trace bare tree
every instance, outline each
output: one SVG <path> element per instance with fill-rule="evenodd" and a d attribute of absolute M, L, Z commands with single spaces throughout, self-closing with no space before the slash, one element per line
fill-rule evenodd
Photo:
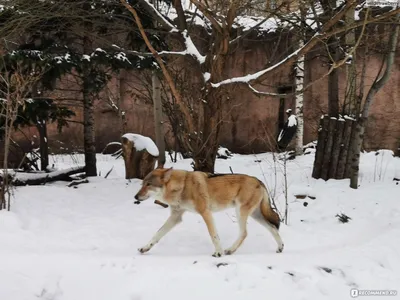
<path fill-rule="evenodd" d="M 18 110 L 20 106 L 24 105 L 27 98 L 31 93 L 33 87 L 40 79 L 44 71 L 44 69 L 39 66 L 22 64 L 19 60 L 13 61 L 12 55 L 8 55 L 6 60 L 5 55 L 0 62 L 0 90 L 1 112 L 1 116 L 4 121 L 4 128 L 1 128 L 1 135 L 4 141 L 4 150 L 3 169 L 0 198 L 0 209 L 6 209 L 10 210 L 10 177 L 8 171 L 8 159 L 14 126 L 13 126 L 18 114 Z"/>
<path fill-rule="evenodd" d="M 214 171 L 215 156 L 218 146 L 219 132 L 223 121 L 221 112 L 223 104 L 233 90 L 239 87 L 243 87 L 250 90 L 258 96 L 280 96 L 275 92 L 257 90 L 254 86 L 264 82 L 274 72 L 278 72 L 289 66 L 293 66 L 297 61 L 320 43 L 335 35 L 343 34 L 364 24 L 386 19 L 396 14 L 396 10 L 387 11 L 373 16 L 368 16 L 366 20 L 355 21 L 350 27 L 338 25 L 349 11 L 358 5 L 358 1 L 347 1 L 340 6 L 331 17 L 324 20 L 318 19 L 320 26 L 304 41 L 304 45 L 293 49 L 292 53 L 277 62 L 273 62 L 256 72 L 245 76 L 227 78 L 226 71 L 226 62 L 235 52 L 242 41 L 257 30 L 268 21 L 274 20 L 277 24 L 275 29 L 281 27 L 283 23 L 290 23 L 289 28 L 298 24 L 299 13 L 290 14 L 291 19 L 282 13 L 281 7 L 268 8 L 263 11 L 263 15 L 254 26 L 244 25 L 237 21 L 244 17 L 244 12 L 249 8 L 254 8 L 254 1 L 221 1 L 205 2 L 194 0 L 189 0 L 195 12 L 184 6 L 184 2 L 180 0 L 171 1 L 176 18 L 172 24 L 166 16 L 167 12 L 162 7 L 158 10 L 145 0 L 139 0 L 140 5 L 152 16 L 157 20 L 160 29 L 169 35 L 175 52 L 164 49 L 156 49 L 149 40 L 134 7 L 125 1 L 121 0 L 122 4 L 133 14 L 151 55 L 157 60 L 176 103 L 183 120 L 180 128 L 184 133 L 184 141 L 186 148 L 190 149 L 193 154 L 194 162 L 194 169 L 210 172 Z M 188 104 L 176 86 L 169 67 L 165 63 L 163 58 L 168 59 L 180 57 L 180 61 L 197 76 L 196 86 L 199 90 L 198 101 L 194 107 Z M 205 26 L 192 26 L 200 19 Z M 315 20 L 320 17 L 316 12 Z M 336 68 L 335 64 L 330 71 Z M 297 93 L 303 92 L 297 89 Z"/>
<path fill-rule="evenodd" d="M 383 88 L 390 78 L 395 59 L 395 55 L 399 37 L 399 28 L 400 14 L 399 12 L 393 21 L 393 25 L 389 25 L 390 31 L 389 29 L 390 34 L 388 39 L 387 48 L 382 65 L 382 67 L 375 79 L 366 96 L 364 105 L 361 112 L 361 115 L 358 119 L 357 125 L 354 136 L 354 139 L 352 143 L 352 152 L 351 169 L 352 171 L 350 179 L 350 187 L 356 189 L 358 188 L 359 165 L 361 148 L 364 136 L 365 129 L 371 106 L 378 91 Z"/>

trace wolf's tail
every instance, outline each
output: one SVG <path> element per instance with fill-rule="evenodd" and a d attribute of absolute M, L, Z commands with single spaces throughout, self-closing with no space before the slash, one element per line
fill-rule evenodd
<path fill-rule="evenodd" d="M 264 192 L 263 198 L 260 204 L 260 209 L 262 214 L 267 222 L 268 222 L 278 229 L 279 229 L 280 225 L 280 218 L 278 214 L 272 209 L 268 193 L 265 187 L 266 186 L 263 186 Z"/>

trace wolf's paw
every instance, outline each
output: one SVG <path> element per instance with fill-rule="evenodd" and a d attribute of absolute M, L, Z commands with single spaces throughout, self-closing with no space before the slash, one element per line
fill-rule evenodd
<path fill-rule="evenodd" d="M 281 247 L 280 245 L 276 251 L 276 253 L 280 253 L 283 252 L 284 246 L 284 244 L 281 245 Z"/>
<path fill-rule="evenodd" d="M 145 253 L 149 251 L 151 247 L 147 246 L 144 247 L 140 248 L 139 247 L 138 251 L 143 254 L 144 253 Z"/>
<path fill-rule="evenodd" d="M 224 252 L 225 255 L 232 255 L 235 251 L 231 249 L 226 249 Z"/>
<path fill-rule="evenodd" d="M 222 251 L 217 251 L 213 253 L 212 256 L 215 257 L 221 257 L 222 255 Z"/>

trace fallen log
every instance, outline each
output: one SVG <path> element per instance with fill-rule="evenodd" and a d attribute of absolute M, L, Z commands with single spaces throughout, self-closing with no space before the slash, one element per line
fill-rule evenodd
<path fill-rule="evenodd" d="M 74 181 L 70 176 L 75 174 L 85 172 L 85 166 L 80 166 L 78 167 L 74 167 L 66 169 L 54 171 L 47 173 L 27 173 L 17 172 L 12 175 L 12 179 L 11 184 L 14 186 L 37 185 L 43 185 L 49 182 L 60 181 Z"/>

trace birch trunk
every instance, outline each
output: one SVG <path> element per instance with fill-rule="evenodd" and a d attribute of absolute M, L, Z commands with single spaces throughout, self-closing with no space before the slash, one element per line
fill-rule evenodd
<path fill-rule="evenodd" d="M 297 128 L 295 146 L 295 155 L 303 155 L 303 144 L 304 128 L 303 107 L 304 95 L 302 91 L 304 87 L 304 56 L 301 56 L 296 64 L 295 87 L 296 85 L 295 108 L 295 112 L 297 120 Z M 299 45 L 300 48 L 304 46 L 304 41 L 300 38 Z"/>

